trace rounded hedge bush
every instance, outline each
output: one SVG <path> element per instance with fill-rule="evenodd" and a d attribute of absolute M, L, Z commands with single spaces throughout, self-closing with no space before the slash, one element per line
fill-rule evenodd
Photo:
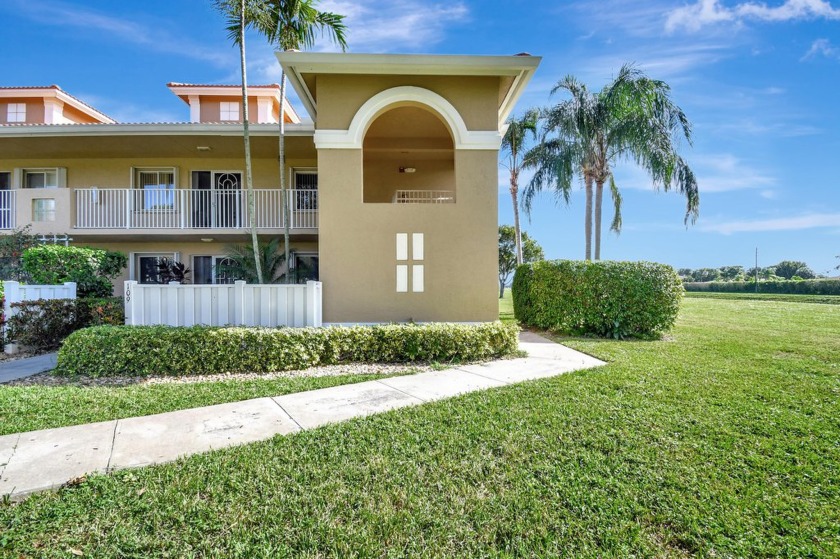
<path fill-rule="evenodd" d="M 682 282 L 672 266 L 648 262 L 586 261 L 555 260 L 522 265 L 517 268 L 512 287 L 515 318 L 523 325 L 575 335 L 592 335 L 617 338 L 629 337 L 656 338 L 672 327 L 676 319 L 683 292 Z"/>
<path fill-rule="evenodd" d="M 253 328 L 239 327 L 99 326 L 76 331 L 66 339 L 58 354 L 56 372 L 63 375 L 112 376 L 189 375 L 296 370 L 313 366 L 357 362 L 375 362 L 386 363 L 428 361 L 446 362 L 479 360 L 511 354 L 518 349 L 518 326 L 496 322 L 476 325 L 445 324 L 441 323 L 319 328 Z"/>

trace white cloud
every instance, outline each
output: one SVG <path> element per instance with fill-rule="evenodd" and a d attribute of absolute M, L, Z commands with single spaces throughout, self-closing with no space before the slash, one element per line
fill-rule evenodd
<path fill-rule="evenodd" d="M 821 38 L 814 41 L 810 48 L 802 58 L 803 61 L 809 59 L 819 56 L 824 56 L 830 58 L 836 58 L 840 59 L 840 47 L 834 46 L 832 44 L 828 39 Z"/>
<path fill-rule="evenodd" d="M 667 82 L 673 86 L 684 80 L 694 78 L 693 72 L 699 68 L 710 66 L 729 56 L 725 45 L 715 42 L 696 42 L 689 44 L 672 45 L 656 48 L 647 43 L 634 48 L 624 48 L 617 52 L 583 58 L 572 63 L 571 68 L 569 61 L 562 60 L 554 64 L 565 64 L 554 75 L 561 76 L 570 72 L 596 90 L 615 77 L 622 65 L 631 62 L 650 76 Z M 550 66 L 554 61 L 546 60 L 546 70 L 551 71 Z"/>
<path fill-rule="evenodd" d="M 558 5 L 554 10 L 561 21 L 572 20 L 577 22 L 580 27 L 587 30 L 589 34 L 586 38 L 596 35 L 604 35 L 608 44 L 612 43 L 612 37 L 618 30 L 634 37 L 652 37 L 661 35 L 663 13 L 667 8 L 668 3 L 660 0 L 649 0 L 644 2 L 621 0 L 600 0 L 595 4 L 587 0 L 570 2 L 554 2 Z"/>
<path fill-rule="evenodd" d="M 373 1 L 363 2 L 344 0 L 324 0 L 319 5 L 320 10 L 338 13 L 346 16 L 348 50 L 356 52 L 388 52 L 423 49 L 442 40 L 446 29 L 451 24 L 466 21 L 469 15 L 469 10 L 463 2 L 443 3 L 429 3 L 418 0 Z M 316 46 L 316 50 L 333 50 L 331 44 L 325 42 Z"/>
<path fill-rule="evenodd" d="M 668 14 L 665 24 L 666 31 L 673 32 L 682 29 L 695 32 L 706 26 L 722 23 L 740 24 L 749 20 L 777 22 L 811 19 L 819 19 L 840 20 L 840 9 L 833 7 L 827 0 L 786 0 L 775 6 L 769 6 L 765 3 L 757 2 L 744 2 L 730 7 L 724 6 L 717 0 L 699 0 L 694 3 L 673 10 Z"/>
<path fill-rule="evenodd" d="M 16 6 L 20 14 L 34 22 L 44 25 L 56 26 L 64 28 L 77 28 L 89 33 L 93 31 L 113 36 L 125 42 L 139 45 L 154 51 L 183 56 L 197 60 L 201 60 L 221 66 L 228 65 L 232 55 L 210 49 L 184 38 L 184 34 L 164 29 L 162 25 L 145 25 L 132 20 L 115 17 L 90 9 L 61 2 L 40 2 L 36 3 L 17 0 Z"/>
<path fill-rule="evenodd" d="M 760 232 L 787 231 L 820 228 L 835 228 L 840 222 L 840 213 L 810 213 L 796 216 L 769 219 L 747 220 L 737 220 L 714 223 L 704 223 L 699 227 L 703 231 L 714 232 L 726 235 L 744 232 Z"/>
<path fill-rule="evenodd" d="M 798 137 L 818 135 L 824 132 L 821 128 L 812 125 L 791 123 L 788 118 L 778 122 L 772 122 L 771 118 L 779 118 L 772 115 L 766 115 L 763 120 L 747 119 L 732 120 L 710 126 L 709 129 L 724 133 L 745 136 L 763 136 L 772 135 L 776 137 Z"/>
<path fill-rule="evenodd" d="M 691 165 L 695 171 L 701 194 L 706 193 L 713 193 L 766 187 L 776 184 L 777 180 L 772 176 L 753 167 L 739 158 L 731 154 L 714 154 L 692 157 Z"/>

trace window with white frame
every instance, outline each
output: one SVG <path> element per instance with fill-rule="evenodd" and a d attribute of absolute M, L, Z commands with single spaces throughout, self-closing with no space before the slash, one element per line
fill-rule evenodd
<path fill-rule="evenodd" d="M 240 121 L 239 112 L 239 102 L 220 102 L 220 121 Z"/>
<path fill-rule="evenodd" d="M 174 168 L 163 168 L 161 169 L 135 169 L 135 188 L 142 191 L 141 200 L 142 210 L 175 210 L 175 173 Z"/>
<path fill-rule="evenodd" d="M 154 253 L 150 254 L 134 254 L 134 269 L 133 273 L 135 280 L 142 284 L 154 284 L 160 282 L 160 268 L 159 266 L 163 259 L 167 259 L 172 262 L 177 260 L 177 253 Z"/>
<path fill-rule="evenodd" d="M 55 221 L 56 215 L 56 206 L 55 199 L 32 199 L 32 222 L 50 222 Z"/>
<path fill-rule="evenodd" d="M 57 188 L 59 177 L 58 169 L 52 168 L 50 169 L 25 169 L 23 172 L 23 187 L 32 189 L 45 188 Z"/>
<path fill-rule="evenodd" d="M 233 260 L 224 256 L 197 255 L 193 257 L 193 280 L 195 284 L 230 284 L 234 283 L 234 278 L 231 273 L 231 269 L 234 265 Z"/>
<path fill-rule="evenodd" d="M 7 107 L 7 123 L 22 123 L 26 122 L 26 103 L 9 103 Z"/>
<path fill-rule="evenodd" d="M 293 172 L 293 182 L 294 194 L 293 209 L 298 211 L 318 209 L 317 198 L 318 179 L 317 170 L 313 169 L 295 169 Z"/>

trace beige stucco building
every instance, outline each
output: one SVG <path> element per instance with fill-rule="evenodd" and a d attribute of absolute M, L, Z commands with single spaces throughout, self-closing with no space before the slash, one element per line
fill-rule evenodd
<path fill-rule="evenodd" d="M 505 121 L 541 59 L 530 56 L 453 56 L 336 54 L 288 52 L 277 55 L 311 120 L 302 119 L 287 102 L 283 108 L 286 136 L 286 174 L 291 212 L 292 263 L 298 278 L 316 277 L 323 282 L 323 311 L 325 323 L 407 321 L 489 321 L 497 318 L 497 159 Z M 240 95 L 237 87 L 171 83 L 167 86 L 189 106 L 190 122 L 120 124 L 56 88 L 0 88 L 0 233 L 29 224 L 33 233 L 70 235 L 73 244 L 121 250 L 130 256 L 124 279 L 151 281 L 157 258 L 171 257 L 191 267 L 193 282 L 225 282 L 214 270 L 229 244 L 248 242 Z M 278 161 L 279 87 L 249 86 L 249 109 L 256 206 L 255 219 L 261 239 L 283 236 Z"/>

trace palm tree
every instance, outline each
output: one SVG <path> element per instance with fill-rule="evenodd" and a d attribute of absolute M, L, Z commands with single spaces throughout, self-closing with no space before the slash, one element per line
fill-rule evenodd
<path fill-rule="evenodd" d="M 267 243 L 259 243 L 258 247 L 257 260 L 252 259 L 251 247 L 244 245 L 232 245 L 227 247 L 224 260 L 218 265 L 217 272 L 219 276 L 237 280 L 243 280 L 249 283 L 254 283 L 259 275 L 259 283 L 275 284 L 280 283 L 284 276 L 286 269 L 284 256 L 278 252 L 280 239 L 276 238 Z"/>
<path fill-rule="evenodd" d="M 611 229 L 617 233 L 621 230 L 621 196 L 614 179 L 612 165 L 621 160 L 631 160 L 644 169 L 652 180 L 655 188 L 674 189 L 685 196 L 687 201 L 685 223 L 696 221 L 699 213 L 699 192 L 695 175 L 676 150 L 682 136 L 691 146 L 691 126 L 685 114 L 670 98 L 670 87 L 664 82 L 651 79 L 632 65 L 624 65 L 616 78 L 599 92 L 592 93 L 571 75 L 558 82 L 552 91 L 565 90 L 572 97 L 543 112 L 544 130 L 542 141 L 526 155 L 526 165 L 535 169 L 535 175 L 523 192 L 523 205 L 528 213 L 537 192 L 549 188 L 568 203 L 574 175 L 579 175 L 583 179 L 586 195 L 585 225 L 586 241 L 586 260 L 592 259 L 593 185 L 594 201 L 595 260 L 600 260 L 601 216 L 604 184 L 609 181 L 615 212 Z"/>
<path fill-rule="evenodd" d="M 261 0 L 268 17 L 255 27 L 282 51 L 299 50 L 312 47 L 315 41 L 317 33 L 326 34 L 344 51 L 347 46 L 345 35 L 346 27 L 343 22 L 344 16 L 329 12 L 321 12 L 317 10 L 318 0 Z M 284 225 L 284 252 L 286 261 L 289 261 L 290 248 L 289 244 L 290 224 L 289 198 L 285 175 L 285 130 L 284 107 L 286 99 L 286 72 L 281 68 L 279 135 L 279 171 L 282 194 L 282 209 Z M 292 280 L 287 275 L 287 282 Z"/>
<path fill-rule="evenodd" d="M 257 25 L 266 17 L 262 4 L 257 0 L 216 0 L 215 4 L 218 10 L 225 15 L 230 39 L 239 46 L 240 54 L 242 101 L 243 131 L 246 168 L 246 185 L 247 195 L 248 221 L 251 234 L 252 248 L 257 283 L 262 283 L 263 278 L 260 260 L 258 239 L 255 221 L 255 203 L 250 143 L 246 61 L 245 31 L 248 26 Z"/>
<path fill-rule="evenodd" d="M 513 206 L 516 258 L 516 264 L 523 264 L 523 253 L 518 200 L 519 182 L 519 175 L 524 165 L 523 157 L 526 139 L 529 135 L 535 140 L 537 136 L 537 125 L 539 114 L 538 110 L 532 109 L 519 118 L 508 119 L 506 132 L 502 139 L 501 149 L 507 156 L 507 161 L 502 163 L 509 171 L 510 175 L 509 180 L 511 197 Z"/>

